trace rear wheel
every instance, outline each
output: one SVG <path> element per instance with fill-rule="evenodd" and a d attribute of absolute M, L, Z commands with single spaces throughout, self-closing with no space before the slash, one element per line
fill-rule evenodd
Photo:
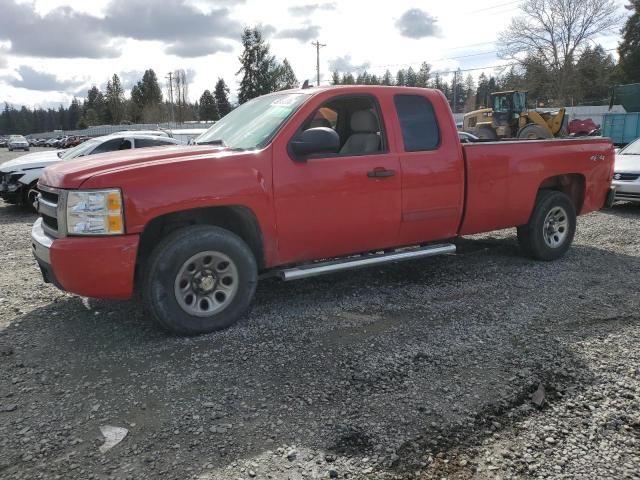
<path fill-rule="evenodd" d="M 478 128 L 477 135 L 480 139 L 489 140 L 497 140 L 498 138 L 496 133 L 494 129 L 490 127 L 486 126 L 485 126 Z"/>
<path fill-rule="evenodd" d="M 528 224 L 517 228 L 518 240 L 524 252 L 529 256 L 538 260 L 549 261 L 562 257 L 571 246 L 575 234 L 576 224 L 576 216 L 575 209 L 571 201 L 564 193 L 550 190 L 544 190 L 539 193 L 534 211 Z"/>
<path fill-rule="evenodd" d="M 257 282 L 257 266 L 253 253 L 243 240 L 231 232 L 218 227 L 200 225 L 183 228 L 163 239 L 150 256 L 142 282 L 142 296 L 144 307 L 161 327 L 179 335 L 192 335 L 210 332 L 226 328 L 235 323 L 248 308 L 253 297 Z"/>
<path fill-rule="evenodd" d="M 527 140 L 546 139 L 553 138 L 549 131 L 539 125 L 535 124 L 528 124 L 521 129 L 518 133 L 518 138 Z"/>

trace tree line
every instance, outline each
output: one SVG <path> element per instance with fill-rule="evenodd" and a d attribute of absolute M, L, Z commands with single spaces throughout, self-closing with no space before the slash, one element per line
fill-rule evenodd
<path fill-rule="evenodd" d="M 391 85 L 440 89 L 448 97 L 453 112 L 464 112 L 488 105 L 491 92 L 503 90 L 528 90 L 531 107 L 607 104 L 611 85 L 640 82 L 640 0 L 631 0 L 626 7 L 631 13 L 621 31 L 622 37 L 618 47 L 619 61 L 595 41 L 598 35 L 617 27 L 621 22 L 614 0 L 594 0 L 579 3 L 562 0 L 525 0 L 521 5 L 522 14 L 515 17 L 507 28 L 499 34 L 499 56 L 512 61 L 500 70 L 491 67 L 489 74 L 482 72 L 477 78 L 459 68 L 456 72 L 446 72 L 451 80 L 444 79 L 445 72 L 434 71 L 431 65 L 424 61 L 416 70 L 412 67 L 378 75 L 367 72 L 331 72 L 331 83 L 335 85 Z M 30 109 L 24 106 L 18 109 L 6 103 L 0 115 L 0 134 L 45 132 L 57 129 L 68 130 L 103 124 L 177 122 L 196 120 L 217 120 L 231 111 L 230 89 L 220 77 L 212 90 L 206 89 L 195 103 L 189 101 L 188 74 L 183 70 L 173 72 L 167 91 L 163 92 L 153 69 L 148 69 L 132 88 L 128 99 L 117 73 L 109 79 L 103 92 L 93 85 L 82 100 L 74 98 L 68 107 Z M 242 52 L 239 58 L 240 68 L 236 73 L 240 78 L 237 100 L 241 104 L 260 95 L 300 86 L 289 60 L 278 61 L 258 28 L 246 27 L 241 35 Z M 555 11 L 555 15 L 544 15 L 544 11 Z"/>

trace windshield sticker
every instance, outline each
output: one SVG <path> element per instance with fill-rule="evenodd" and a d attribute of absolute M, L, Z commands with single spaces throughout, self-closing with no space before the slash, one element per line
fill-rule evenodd
<path fill-rule="evenodd" d="M 288 95 L 286 96 L 280 96 L 271 103 L 271 106 L 279 106 L 281 107 L 294 105 L 298 99 L 298 95 Z"/>

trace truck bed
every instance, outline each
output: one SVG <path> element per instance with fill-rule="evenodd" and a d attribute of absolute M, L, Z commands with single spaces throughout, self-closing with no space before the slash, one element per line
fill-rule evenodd
<path fill-rule="evenodd" d="M 489 142 L 463 145 L 466 176 L 466 199 L 460 234 L 465 235 L 526 224 L 532 212 L 538 190 L 542 187 L 554 188 L 561 182 L 571 182 L 582 186 L 571 195 L 578 207 L 576 213 L 583 214 L 600 209 L 604 205 L 613 173 L 614 151 L 610 140 L 602 137 L 583 138 L 572 139 Z"/>

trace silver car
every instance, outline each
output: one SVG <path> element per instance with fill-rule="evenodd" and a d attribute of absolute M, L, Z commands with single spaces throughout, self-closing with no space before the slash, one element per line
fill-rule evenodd
<path fill-rule="evenodd" d="M 616 155 L 614 171 L 613 184 L 616 188 L 615 200 L 640 202 L 640 138 L 639 138 L 615 154 Z"/>
<path fill-rule="evenodd" d="M 11 135 L 8 140 L 7 147 L 9 151 L 18 150 L 23 149 L 21 150 L 29 151 L 30 147 L 29 143 L 26 138 L 20 135 Z"/>

